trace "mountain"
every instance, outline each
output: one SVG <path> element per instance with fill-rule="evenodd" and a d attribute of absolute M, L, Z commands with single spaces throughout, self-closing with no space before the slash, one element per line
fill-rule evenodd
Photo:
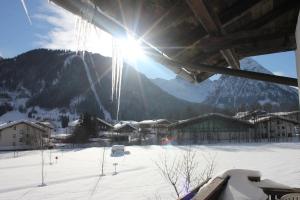
<path fill-rule="evenodd" d="M 219 79 L 214 81 L 208 80 L 198 84 L 193 84 L 179 78 L 169 80 L 159 79 L 154 79 L 151 81 L 168 93 L 176 97 L 187 101 L 196 102 L 200 102 L 213 107 L 223 108 L 234 112 L 243 110 L 260 108 L 272 111 L 282 110 L 280 111 L 298 109 L 298 92 L 295 88 L 283 85 L 260 81 L 226 75 L 222 75 Z M 241 69 L 251 71 L 269 74 L 273 74 L 271 72 L 250 58 L 245 58 L 240 61 Z"/>
<path fill-rule="evenodd" d="M 49 118 L 55 120 L 59 120 L 60 116 L 69 116 L 73 119 L 77 118 L 80 113 L 87 112 L 109 120 L 116 118 L 116 102 L 111 100 L 111 58 L 104 57 L 98 54 L 94 54 L 86 52 L 79 54 L 69 51 L 56 50 L 36 49 L 20 55 L 14 58 L 0 60 L 0 121 L 9 120 L 14 120 L 15 118 L 30 117 L 37 119 L 42 119 Z M 125 65 L 123 71 L 119 119 L 126 120 L 137 120 L 161 118 L 178 119 L 189 117 L 205 112 L 209 112 L 214 109 L 209 106 L 196 103 L 191 103 L 177 98 L 165 92 L 155 85 L 145 76 L 138 72 L 132 67 Z"/>
<path fill-rule="evenodd" d="M 238 77 L 223 75 L 219 79 L 214 81 L 214 90 L 208 96 L 204 102 L 217 107 L 221 108 L 225 108 L 236 111 L 241 110 L 255 109 L 260 108 L 268 110 L 277 111 L 292 110 L 298 108 L 298 93 L 296 89 L 292 87 L 268 82 L 260 81 Z M 243 70 L 252 71 L 269 74 L 273 73 L 269 71 L 252 59 L 248 58 L 241 60 L 241 67 Z"/>
<path fill-rule="evenodd" d="M 213 87 L 213 83 L 214 82 L 209 79 L 206 80 L 198 84 L 195 84 L 187 81 L 183 79 L 178 76 L 176 76 L 176 78 L 169 80 L 162 79 L 160 78 L 152 79 L 152 82 L 158 86 L 163 90 L 168 93 L 180 99 L 183 99 L 190 102 L 195 102 L 199 103 L 204 101 L 207 97 L 214 86 Z"/>

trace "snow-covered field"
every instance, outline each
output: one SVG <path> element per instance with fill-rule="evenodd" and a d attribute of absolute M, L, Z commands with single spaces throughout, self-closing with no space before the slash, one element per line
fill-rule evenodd
<path fill-rule="evenodd" d="M 41 153 L 38 151 L 19 152 L 19 156 L 14 158 L 12 152 L 0 152 L 0 200 L 13 200 L 26 199 L 34 200 L 59 199 L 63 200 L 72 199 L 99 199 L 103 200 L 110 199 L 175 199 L 172 189 L 161 176 L 155 163 L 165 154 L 171 157 L 178 155 L 185 151 L 187 147 L 181 146 L 132 146 L 126 148 L 131 154 L 120 157 L 110 157 L 110 148 L 107 148 L 105 162 L 105 176 L 98 176 L 101 172 L 100 168 L 102 148 L 73 149 L 69 150 L 52 150 L 52 161 L 56 155 L 59 161 L 49 166 L 49 151 L 45 151 L 45 181 L 48 186 L 40 187 L 37 185 L 41 184 Z M 193 146 L 199 153 L 199 159 L 203 159 L 203 156 L 212 155 L 216 156 L 216 174 L 228 169 L 235 168 L 253 169 L 261 171 L 264 178 L 271 179 L 275 181 L 296 187 L 300 187 L 300 143 L 275 143 L 273 144 L 238 144 L 234 145 L 230 144 L 198 146 Z M 118 174 L 113 176 L 114 168 L 113 163 L 118 163 L 117 170 Z"/>

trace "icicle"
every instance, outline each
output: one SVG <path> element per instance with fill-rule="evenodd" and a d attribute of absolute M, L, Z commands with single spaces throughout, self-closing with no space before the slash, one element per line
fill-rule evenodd
<path fill-rule="evenodd" d="M 117 103 L 117 111 L 116 118 L 118 121 L 119 117 L 120 104 L 121 88 L 122 77 L 123 63 L 123 57 L 121 48 L 117 40 L 113 39 L 112 50 L 113 50 L 112 55 L 112 98 L 113 102 L 115 99 Z"/>

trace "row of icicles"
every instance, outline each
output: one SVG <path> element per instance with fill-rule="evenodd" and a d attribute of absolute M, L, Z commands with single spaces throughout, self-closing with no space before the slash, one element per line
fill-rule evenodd
<path fill-rule="evenodd" d="M 116 101 L 117 105 L 117 110 L 116 117 L 117 121 L 119 118 L 120 102 L 122 81 L 123 59 L 123 55 L 121 46 L 119 45 L 117 40 L 113 39 L 112 42 L 112 86 L 111 90 L 112 96 L 112 101 Z M 91 21 L 93 17 L 91 14 L 90 19 L 85 20 L 80 17 L 77 17 L 75 28 L 75 32 L 74 32 L 76 44 L 76 52 L 82 51 L 85 52 L 86 48 L 86 44 L 87 38 L 91 32 L 92 29 L 96 30 L 97 28 L 88 21 Z M 30 24 L 32 24 L 26 5 L 25 0 L 21 0 L 22 5 L 24 9 L 26 15 Z M 101 108 L 101 107 L 98 95 L 94 89 L 93 92 L 97 101 L 99 108 Z M 91 88 L 95 84 L 90 82 Z M 82 57 L 82 58 L 84 62 L 84 53 Z"/>
<path fill-rule="evenodd" d="M 123 55 L 121 46 L 118 41 L 119 40 L 113 39 L 112 40 L 112 78 L 111 97 L 113 102 L 116 102 L 117 109 L 116 116 L 116 120 L 119 120 L 120 103 L 121 93 L 122 82 L 123 60 Z M 85 43 L 87 39 L 87 37 L 90 33 L 92 29 L 96 30 L 97 28 L 92 24 L 85 20 L 81 18 L 78 18 L 76 23 L 75 30 L 75 35 L 77 43 L 77 51 L 82 51 L 84 52 L 86 48 Z M 100 98 L 95 98 L 98 99 Z"/>

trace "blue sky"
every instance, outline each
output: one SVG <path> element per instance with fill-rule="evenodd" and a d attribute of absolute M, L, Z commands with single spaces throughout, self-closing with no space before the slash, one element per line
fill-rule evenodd
<path fill-rule="evenodd" d="M 0 56 L 5 57 L 12 57 L 35 48 L 58 48 L 74 50 L 80 48 L 80 45 L 76 44 L 76 25 L 76 20 L 78 22 L 74 16 L 55 6 L 48 3 L 48 0 L 25 0 L 27 8 L 32 24 L 30 24 L 20 0 L 0 0 L 0 26 L 2 27 L 0 33 Z M 280 53 L 258 56 L 252 57 L 257 61 L 275 74 L 285 76 L 296 77 L 296 68 L 294 52 L 284 52 Z M 174 74 L 162 66 L 155 63 L 148 59 L 142 61 L 138 61 L 138 70 L 142 72 L 151 78 L 157 78 L 157 77 L 169 79 L 174 77 Z M 111 52 L 110 36 L 104 33 L 95 31 L 96 32 L 91 33 L 92 42 L 86 41 L 88 48 L 87 49 L 92 51 L 96 51 L 107 56 L 109 56 Z M 104 44 L 101 46 L 107 46 L 104 48 L 99 48 L 100 45 L 95 46 L 94 38 L 99 38 L 99 34 L 101 39 L 98 44 Z"/>

